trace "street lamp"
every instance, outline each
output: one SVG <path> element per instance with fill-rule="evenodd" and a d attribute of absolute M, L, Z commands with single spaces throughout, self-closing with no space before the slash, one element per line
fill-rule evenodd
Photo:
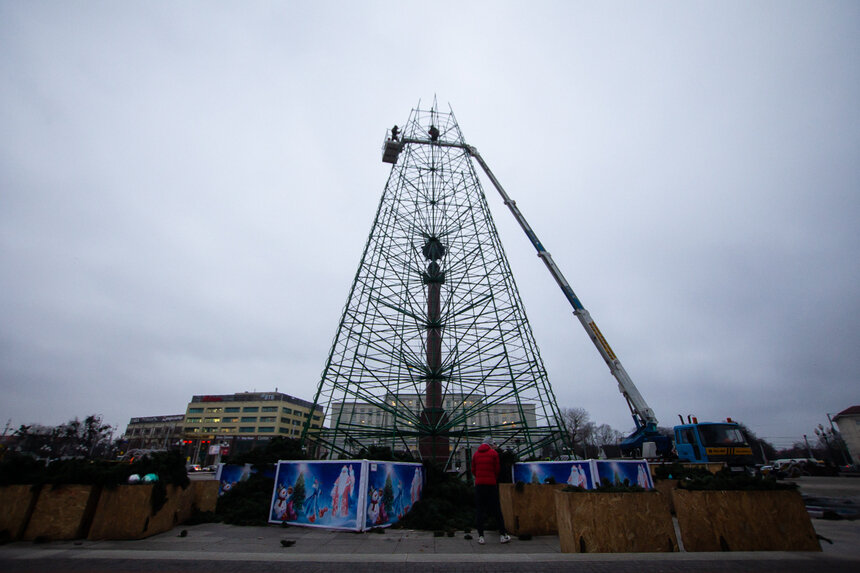
<path fill-rule="evenodd" d="M 832 455 L 831 456 L 829 441 L 827 437 L 827 433 L 822 424 L 819 424 L 817 428 L 815 428 L 815 434 L 824 440 L 828 458 L 831 463 L 833 462 Z"/>

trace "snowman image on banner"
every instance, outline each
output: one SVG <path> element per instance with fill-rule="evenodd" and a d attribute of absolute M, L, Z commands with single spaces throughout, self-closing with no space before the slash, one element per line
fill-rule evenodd
<path fill-rule="evenodd" d="M 277 499 L 273 507 L 272 518 L 281 521 L 288 521 L 295 520 L 297 516 L 293 506 L 293 490 L 292 486 L 288 487 L 283 484 L 278 488 Z"/>

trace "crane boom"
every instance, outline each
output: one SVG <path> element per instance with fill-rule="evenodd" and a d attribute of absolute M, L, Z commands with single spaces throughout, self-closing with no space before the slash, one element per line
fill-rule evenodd
<path fill-rule="evenodd" d="M 462 149 L 475 158 L 537 251 L 539 256 L 573 308 L 573 312 L 580 322 L 617 381 L 619 390 L 624 397 L 630 409 L 636 428 L 635 432 L 622 443 L 622 450 L 626 449 L 630 452 L 642 452 L 644 440 L 654 441 L 659 451 L 666 453 L 671 447 L 668 440 L 658 435 L 656 416 L 637 388 L 592 318 L 574 292 L 572 288 L 517 206 L 515 201 L 508 195 L 476 148 L 465 143 L 437 140 L 428 140 L 405 137 L 399 140 L 392 137 L 387 139 L 384 145 L 383 162 L 395 163 L 405 144 L 427 144 L 443 147 L 450 147 Z"/>
<path fill-rule="evenodd" d="M 468 145 L 464 147 L 468 153 L 475 158 L 498 192 L 518 223 L 532 243 L 541 259 L 573 308 L 573 313 L 579 320 L 618 383 L 620 391 L 627 401 L 638 428 L 651 428 L 656 430 L 657 420 L 652 409 L 648 405 L 590 315 L 574 292 L 572 288 L 519 209 L 515 201 L 511 199 L 476 148 Z"/>

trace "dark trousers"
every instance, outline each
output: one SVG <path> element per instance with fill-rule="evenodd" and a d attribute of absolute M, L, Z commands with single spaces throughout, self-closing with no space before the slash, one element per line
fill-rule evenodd
<path fill-rule="evenodd" d="M 500 506 L 498 485 L 475 485 L 475 492 L 476 516 L 476 528 L 479 536 L 484 536 L 484 526 L 487 516 L 495 517 L 501 535 L 507 534 Z"/>

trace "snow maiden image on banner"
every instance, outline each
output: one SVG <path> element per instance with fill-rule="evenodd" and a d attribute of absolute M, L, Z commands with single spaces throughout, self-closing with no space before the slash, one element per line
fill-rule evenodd
<path fill-rule="evenodd" d="M 423 465 L 419 463 L 405 463 L 369 461 L 367 465 L 367 484 L 365 528 L 382 527 L 388 526 L 400 520 L 421 497 L 424 487 Z"/>
<path fill-rule="evenodd" d="M 596 460 L 598 483 L 602 484 L 604 480 L 608 480 L 609 484 L 620 485 L 626 481 L 628 485 L 637 485 L 645 489 L 653 489 L 653 483 L 647 461 L 643 460 Z"/>
<path fill-rule="evenodd" d="M 542 484 L 551 483 L 572 485 L 586 489 L 594 489 L 596 481 L 593 460 L 581 460 L 579 461 L 537 462 L 515 463 L 512 471 L 514 483 L 521 482 L 529 484 Z"/>
<path fill-rule="evenodd" d="M 366 489 L 362 482 L 362 469 L 365 461 L 278 461 L 268 523 L 285 523 L 337 529 L 361 530 L 363 525 L 363 510 Z"/>

